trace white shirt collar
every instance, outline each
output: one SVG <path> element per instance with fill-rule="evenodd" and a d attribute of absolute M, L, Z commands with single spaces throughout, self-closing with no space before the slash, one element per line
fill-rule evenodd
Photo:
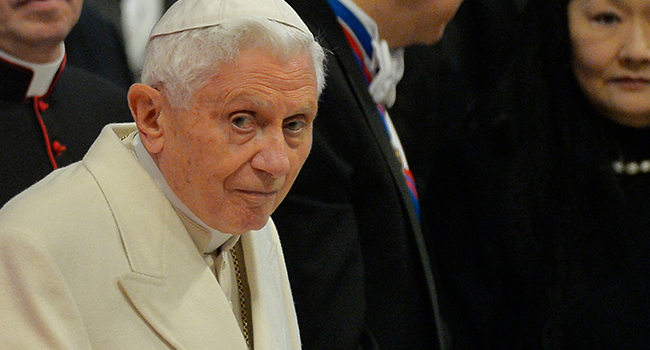
<path fill-rule="evenodd" d="M 229 239 L 234 235 L 223 233 L 208 226 L 189 209 L 175 194 L 166 181 L 163 175 L 149 153 L 144 147 L 138 133 L 133 140 L 133 148 L 137 158 L 141 165 L 149 174 L 162 191 L 166 197 L 174 207 L 193 222 L 207 230 L 211 235 L 211 239 L 203 253 L 206 253 L 214 251 L 225 243 Z"/>
<path fill-rule="evenodd" d="M 371 58 L 364 54 L 364 60 L 367 68 L 373 76 L 372 82 L 370 84 L 369 91 L 375 102 L 380 103 L 388 107 L 392 107 L 396 98 L 396 87 L 403 76 L 404 70 L 404 48 L 390 49 L 387 42 L 379 37 L 378 27 L 375 21 L 369 16 L 352 0 L 337 0 L 342 4 L 355 16 L 364 27 L 372 39 L 371 43 L 373 48 L 373 54 Z"/>
<path fill-rule="evenodd" d="M 30 69 L 33 73 L 33 76 L 28 90 L 25 97 L 29 98 L 36 96 L 44 96 L 49 90 L 55 77 L 59 70 L 65 56 L 65 47 L 64 43 L 61 43 L 61 54 L 55 61 L 42 64 L 30 62 L 17 58 L 5 52 L 0 51 L 0 58 L 22 67 Z"/>
<path fill-rule="evenodd" d="M 350 0 L 337 0 L 344 6 L 356 17 L 366 30 L 374 42 L 379 39 L 378 27 L 375 21 L 362 10 L 354 1 Z M 366 66 L 370 72 L 374 74 L 378 68 L 376 59 L 373 57 L 369 57 L 366 51 L 362 49 L 364 55 L 364 59 Z"/>

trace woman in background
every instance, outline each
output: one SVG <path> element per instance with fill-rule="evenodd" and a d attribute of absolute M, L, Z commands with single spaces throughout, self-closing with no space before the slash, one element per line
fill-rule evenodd
<path fill-rule="evenodd" d="M 429 236 L 440 277 L 440 298 L 456 349 L 647 349 L 650 343 L 650 0 L 530 0 L 527 8 L 529 28 L 522 33 L 521 51 L 498 87 L 469 124 L 471 130 L 436 152 L 429 192 L 423 197 L 423 211 L 436 226 L 429 228 Z"/>

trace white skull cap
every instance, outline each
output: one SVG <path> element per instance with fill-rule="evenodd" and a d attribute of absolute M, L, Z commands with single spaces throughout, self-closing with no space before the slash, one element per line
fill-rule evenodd
<path fill-rule="evenodd" d="M 259 17 L 278 22 L 298 29 L 313 37 L 311 32 L 293 9 L 284 0 L 178 0 L 169 8 L 153 28 L 150 35 L 150 39 L 158 36 L 180 32 L 188 30 L 219 25 L 235 18 L 244 17 Z"/>

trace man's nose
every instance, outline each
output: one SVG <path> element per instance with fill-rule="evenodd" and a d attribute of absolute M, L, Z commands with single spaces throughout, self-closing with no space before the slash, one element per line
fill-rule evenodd
<path fill-rule="evenodd" d="M 290 149 L 286 142 L 282 131 L 274 131 L 272 132 L 266 131 L 263 136 L 264 139 L 260 149 L 251 160 L 252 167 L 265 172 L 276 178 L 282 177 L 288 174 L 290 170 L 290 162 L 288 153 Z"/>

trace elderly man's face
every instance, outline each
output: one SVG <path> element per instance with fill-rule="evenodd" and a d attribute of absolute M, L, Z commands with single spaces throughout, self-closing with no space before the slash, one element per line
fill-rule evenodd
<path fill-rule="evenodd" d="M 45 62 L 52 59 L 49 48 L 56 48 L 63 41 L 77 21 L 81 11 L 83 0 L 0 0 L 0 49 L 27 61 L 40 62 Z"/>
<path fill-rule="evenodd" d="M 270 56 L 262 50 L 243 50 L 241 60 L 222 67 L 221 72 L 195 94 L 187 111 L 172 110 L 173 116 L 165 119 L 163 149 L 158 157 L 158 164 L 168 183 L 180 199 L 200 218 L 208 225 L 225 233 L 240 234 L 253 229 L 260 229 L 265 225 L 270 215 L 285 197 L 310 151 L 312 140 L 312 124 L 316 115 L 318 98 L 316 77 L 310 57 L 302 55 L 286 60 Z"/>

